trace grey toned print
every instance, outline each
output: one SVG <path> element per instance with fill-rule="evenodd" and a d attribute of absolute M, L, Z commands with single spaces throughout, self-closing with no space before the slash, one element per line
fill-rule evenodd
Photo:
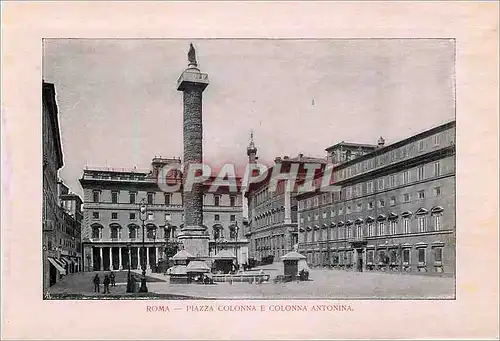
<path fill-rule="evenodd" d="M 43 294 L 45 299 L 301 299 L 454 299 L 456 266 L 455 169 L 455 41 L 450 39 L 337 39 L 311 40 L 203 39 L 181 40 L 167 39 L 47 39 L 43 41 Z"/>

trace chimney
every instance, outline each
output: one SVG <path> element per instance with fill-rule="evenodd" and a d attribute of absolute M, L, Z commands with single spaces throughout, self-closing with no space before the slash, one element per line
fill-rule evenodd
<path fill-rule="evenodd" d="M 276 162 L 274 163 L 281 163 L 281 157 L 276 157 L 274 161 Z"/>
<path fill-rule="evenodd" d="M 378 141 L 378 148 L 380 148 L 384 147 L 385 141 L 383 137 L 381 136 Z"/>
<path fill-rule="evenodd" d="M 301 153 L 299 153 L 298 157 L 299 155 L 299 161 L 301 161 L 304 155 Z"/>

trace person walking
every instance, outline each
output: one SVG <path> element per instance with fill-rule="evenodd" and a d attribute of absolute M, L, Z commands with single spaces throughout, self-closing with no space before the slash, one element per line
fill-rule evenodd
<path fill-rule="evenodd" d="M 105 275 L 103 282 L 104 286 L 104 292 L 103 292 L 104 294 L 109 293 L 110 293 L 109 290 L 110 279 L 108 275 Z"/>
<path fill-rule="evenodd" d="M 100 279 L 98 274 L 96 274 L 93 279 L 94 287 L 94 292 L 95 292 L 99 293 L 100 291 Z"/>
<path fill-rule="evenodd" d="M 115 287 L 115 275 L 113 271 L 111 271 L 110 274 L 110 283 L 112 287 Z"/>

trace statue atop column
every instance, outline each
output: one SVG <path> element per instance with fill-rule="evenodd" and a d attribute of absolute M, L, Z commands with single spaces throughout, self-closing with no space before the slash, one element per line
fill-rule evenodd
<path fill-rule="evenodd" d="M 188 58 L 189 66 L 191 66 L 191 65 L 196 67 L 197 65 L 196 56 L 196 52 L 192 43 L 190 43 L 190 47 L 188 53 Z"/>

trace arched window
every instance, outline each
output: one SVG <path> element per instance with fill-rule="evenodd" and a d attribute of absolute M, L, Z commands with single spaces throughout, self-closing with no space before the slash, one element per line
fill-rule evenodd
<path fill-rule="evenodd" d="M 428 211 L 426 209 L 422 208 L 420 208 L 415 214 L 417 218 L 417 224 L 419 233 L 420 232 L 426 232 L 427 230 L 427 215 Z"/>
<path fill-rule="evenodd" d="M 101 234 L 102 226 L 97 224 L 95 224 L 91 226 L 92 230 L 92 238 L 95 239 L 99 239 L 101 238 Z"/>
<path fill-rule="evenodd" d="M 131 223 L 128 227 L 129 231 L 129 239 L 136 239 L 137 237 L 137 233 L 138 225 L 132 224 Z"/>
<path fill-rule="evenodd" d="M 152 224 L 148 224 L 146 227 L 146 237 L 149 239 L 156 239 L 156 234 L 157 228 L 156 226 Z"/>
<path fill-rule="evenodd" d="M 438 231 L 442 229 L 442 216 L 443 208 L 439 206 L 437 206 L 432 209 L 431 208 L 431 213 L 434 225 L 434 230 L 437 231 Z"/>
<path fill-rule="evenodd" d="M 111 239 L 119 239 L 120 237 L 120 232 L 121 226 L 117 224 L 112 224 L 110 225 L 111 235 Z"/>

